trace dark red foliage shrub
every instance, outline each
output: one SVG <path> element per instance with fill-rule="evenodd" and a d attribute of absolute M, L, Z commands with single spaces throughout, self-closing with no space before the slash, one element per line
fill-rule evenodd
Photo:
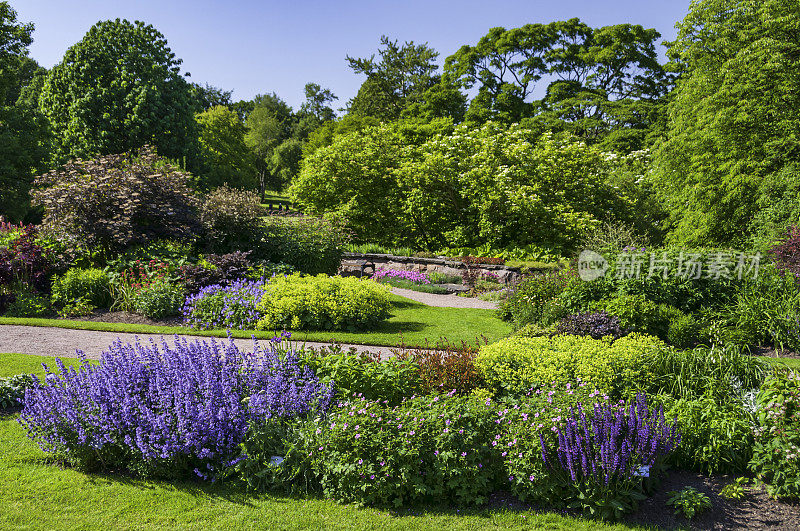
<path fill-rule="evenodd" d="M 605 311 L 599 312 L 590 312 L 566 316 L 559 321 L 556 330 L 557 334 L 562 334 L 584 336 L 590 336 L 595 339 L 600 339 L 606 336 L 611 336 L 616 339 L 624 335 L 618 317 L 609 314 Z"/>
<path fill-rule="evenodd" d="M 197 293 L 203 288 L 215 284 L 226 285 L 232 281 L 244 278 L 252 264 L 248 258 L 249 252 L 238 252 L 220 255 L 210 254 L 205 256 L 206 261 L 213 265 L 214 269 L 204 267 L 200 265 L 189 265 L 181 268 L 180 274 L 183 279 L 187 294 L 191 295 Z"/>
<path fill-rule="evenodd" d="M 444 341 L 439 343 L 433 348 L 423 348 L 401 351 L 396 354 L 402 359 L 409 359 L 417 364 L 423 393 L 448 393 L 452 391 L 459 395 L 465 395 L 482 386 L 484 381 L 479 371 L 473 363 L 478 352 L 478 345 L 471 345 L 464 343 L 457 345 Z"/>
<path fill-rule="evenodd" d="M 57 234 L 67 235 L 89 246 L 98 246 L 109 249 L 121 249 L 158 239 L 191 240 L 201 231 L 198 214 L 199 202 L 190 188 L 191 176 L 158 157 L 150 148 L 145 147 L 137 153 L 111 155 L 88 161 L 79 160 L 70 162 L 63 167 L 38 177 L 35 183 L 38 189 L 32 194 L 33 204 L 44 207 L 45 212 L 43 225 Z"/>
<path fill-rule="evenodd" d="M 47 291 L 49 287 L 49 279 L 53 271 L 54 264 L 52 259 L 44 249 L 35 242 L 38 231 L 36 227 L 31 224 L 23 228 L 22 234 L 10 243 L 8 247 L 0 248 L 0 285 L 10 285 L 16 283 L 27 283 L 35 289 L 42 292 Z"/>
<path fill-rule="evenodd" d="M 796 226 L 789 228 L 786 236 L 772 247 L 768 251 L 779 271 L 791 274 L 800 280 L 800 227 Z"/>

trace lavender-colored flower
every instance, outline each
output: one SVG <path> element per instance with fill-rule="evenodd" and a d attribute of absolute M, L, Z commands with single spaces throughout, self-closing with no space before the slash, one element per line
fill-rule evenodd
<path fill-rule="evenodd" d="M 192 462 L 201 477 L 214 477 L 215 472 L 238 456 L 239 448 L 250 423 L 274 416 L 303 415 L 315 409 L 327 410 L 334 390 L 321 384 L 308 368 L 300 368 L 293 352 L 282 354 L 275 349 L 263 352 L 255 341 L 252 354 L 240 351 L 231 338 L 227 343 L 181 340 L 176 337 L 175 344 L 125 344 L 117 339 L 103 355 L 99 365 L 90 365 L 81 351 L 77 351 L 82 363 L 79 369 L 67 368 L 57 359 L 58 375 L 46 368 L 47 376 L 26 392 L 20 423 L 43 450 L 75 457 L 89 455 L 115 455 L 117 467 L 141 461 L 153 467 L 163 463 Z"/>
<path fill-rule="evenodd" d="M 256 308 L 264 293 L 263 288 L 265 281 L 238 280 L 225 285 L 216 284 L 202 288 L 199 292 L 187 298 L 182 311 L 186 323 L 190 326 L 202 329 L 219 328 L 233 328 L 244 329 L 253 328 L 262 315 Z"/>

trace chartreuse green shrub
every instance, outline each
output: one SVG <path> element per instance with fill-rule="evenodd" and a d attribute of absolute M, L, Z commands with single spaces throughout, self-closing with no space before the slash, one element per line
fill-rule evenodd
<path fill-rule="evenodd" d="M 749 467 L 759 480 L 764 482 L 770 495 L 774 497 L 800 498 L 800 376 L 795 372 L 786 372 L 775 376 L 767 381 L 761 389 L 757 397 L 757 402 L 760 407 L 758 411 L 758 425 L 755 430 L 755 442 L 753 448 L 753 455 Z"/>
<path fill-rule="evenodd" d="M 54 304 L 62 306 L 84 298 L 97 307 L 108 307 L 111 303 L 111 294 L 110 279 L 107 272 L 97 268 L 83 269 L 71 268 L 64 275 L 54 278 L 52 286 L 52 299 Z"/>
<path fill-rule="evenodd" d="M 482 347 L 474 363 L 480 369 L 489 387 L 501 393 L 522 393 L 551 383 L 564 384 L 584 381 L 599 389 L 609 392 L 625 393 L 648 380 L 648 359 L 654 352 L 668 347 L 656 338 L 640 334 L 632 334 L 614 341 L 610 338 L 598 339 L 582 336 L 528 337 L 513 337 Z"/>
<path fill-rule="evenodd" d="M 264 330 L 284 328 L 300 329 L 353 330 L 368 328 L 389 317 L 390 305 L 388 288 L 370 280 L 363 280 L 352 277 L 304 276 L 295 274 L 283 277 L 276 276 L 264 286 L 264 294 L 256 308 L 263 315 L 255 327 Z"/>

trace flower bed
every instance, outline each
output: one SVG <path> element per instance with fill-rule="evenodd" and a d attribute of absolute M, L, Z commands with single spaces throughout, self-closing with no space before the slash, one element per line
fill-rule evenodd
<path fill-rule="evenodd" d="M 26 392 L 20 421 L 42 448 L 79 467 L 123 470 L 143 476 L 221 478 L 257 491 L 319 492 L 338 501 L 381 506 L 400 506 L 446 501 L 460 506 L 483 504 L 494 491 L 507 491 L 521 500 L 556 509 L 569 509 L 597 518 L 616 519 L 629 512 L 654 491 L 666 464 L 710 471 L 740 472 L 746 461 L 776 495 L 796 497 L 797 379 L 776 373 L 758 394 L 759 417 L 747 417 L 744 398 L 736 398 L 737 388 L 761 385 L 757 375 L 733 353 L 722 355 L 711 350 L 686 353 L 659 350 L 657 358 L 630 357 L 624 363 L 651 367 L 638 373 L 641 382 L 608 380 L 604 364 L 587 364 L 601 388 L 569 372 L 549 385 L 540 379 L 530 387 L 499 390 L 485 387 L 489 375 L 475 356 L 476 348 L 445 346 L 430 352 L 417 351 L 384 361 L 333 348 L 322 352 L 296 351 L 287 344 L 288 333 L 271 341 L 269 349 L 246 353 L 229 344 L 176 341 L 175 347 L 113 344 L 99 365 L 50 373 Z M 612 356 L 605 349 L 595 352 L 585 344 L 579 364 Z M 656 340 L 631 336 L 614 341 L 623 349 Z M 756 421 L 756 446 L 739 427 Z M 573 339 L 607 348 L 611 340 Z M 729 441 L 732 417 L 743 417 Z"/>

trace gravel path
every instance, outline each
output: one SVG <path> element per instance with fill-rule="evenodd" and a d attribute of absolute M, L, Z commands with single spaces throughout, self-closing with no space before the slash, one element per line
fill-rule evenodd
<path fill-rule="evenodd" d="M 134 342 L 137 338 L 142 342 L 147 342 L 153 339 L 158 342 L 162 337 L 172 344 L 173 337 L 154 334 L 138 334 L 28 326 L 12 325 L 0 325 L 0 352 L 9 352 L 48 356 L 75 357 L 75 350 L 82 350 L 89 359 L 99 359 L 100 355 L 117 337 L 126 342 Z M 392 288 L 393 293 L 430 306 L 439 307 L 497 309 L 496 303 L 473 298 L 460 297 L 455 295 L 430 294 L 406 289 Z M 391 347 L 342 344 L 343 348 L 355 347 L 359 351 L 367 351 L 381 354 L 383 358 L 391 355 Z M 236 344 L 242 349 L 251 350 L 253 344 L 251 339 L 235 339 Z M 306 346 L 317 348 L 329 345 L 329 343 L 307 342 Z M 190 341 L 198 338 L 198 336 L 179 336 L 185 337 Z M 213 338 L 221 341 L 225 338 Z M 206 336 L 206 340 L 213 339 Z"/>
<path fill-rule="evenodd" d="M 148 342 L 151 338 L 158 342 L 163 338 L 170 344 L 174 342 L 174 336 L 165 336 L 154 334 L 137 334 L 29 326 L 9 325 L 0 325 L 0 352 L 9 352 L 25 354 L 48 356 L 75 357 L 75 351 L 80 348 L 89 359 L 99 359 L 101 354 L 117 337 L 126 342 L 134 342 L 137 336 L 141 343 Z M 344 349 L 348 349 L 352 346 L 360 351 L 378 352 L 383 358 L 391 355 L 391 347 L 385 347 L 343 344 Z M 252 351 L 253 343 L 251 339 L 234 339 L 240 349 Z M 179 336 L 191 341 L 197 339 L 206 340 L 227 341 L 227 339 L 196 336 Z M 318 348 L 330 344 L 326 343 L 306 342 L 306 346 Z M 259 340 L 263 343 L 267 340 Z"/>
<path fill-rule="evenodd" d="M 461 297 L 454 294 L 443 295 L 441 294 L 434 294 L 393 287 L 391 293 L 434 307 L 468 308 L 487 309 L 498 309 L 498 304 L 490 301 L 486 301 L 476 298 Z"/>

